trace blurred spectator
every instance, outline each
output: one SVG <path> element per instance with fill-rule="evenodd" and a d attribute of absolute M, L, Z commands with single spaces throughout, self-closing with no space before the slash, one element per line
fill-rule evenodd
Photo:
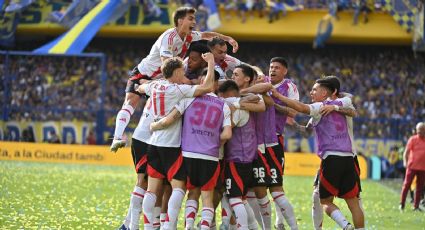
<path fill-rule="evenodd" d="M 416 125 L 417 134 L 411 137 L 408 142 L 404 154 L 404 165 L 406 168 L 406 174 L 402 189 L 400 207 L 401 210 L 404 210 L 406 197 L 409 189 L 415 176 L 416 176 L 416 189 L 414 202 L 414 206 L 415 210 L 422 211 L 419 209 L 419 205 L 425 181 L 425 123 L 421 122 Z"/>
<path fill-rule="evenodd" d="M 35 139 L 33 134 L 33 130 L 29 127 L 28 128 L 23 130 L 21 138 L 22 143 L 23 142 L 35 142 Z"/>
<path fill-rule="evenodd" d="M 89 145 L 96 145 L 96 137 L 94 131 L 95 130 L 90 130 L 88 136 L 86 138 L 86 143 Z"/>
<path fill-rule="evenodd" d="M 353 20 L 353 24 L 355 25 L 358 23 L 358 19 L 361 13 L 362 15 L 363 13 L 363 23 L 367 23 L 369 21 L 368 16 L 369 13 L 373 11 L 374 7 L 374 0 L 356 0 L 355 11 L 355 12 Z"/>
<path fill-rule="evenodd" d="M 52 143 L 61 143 L 59 136 L 57 135 L 55 131 L 51 131 L 48 133 L 47 140 L 46 138 L 45 142 Z"/>

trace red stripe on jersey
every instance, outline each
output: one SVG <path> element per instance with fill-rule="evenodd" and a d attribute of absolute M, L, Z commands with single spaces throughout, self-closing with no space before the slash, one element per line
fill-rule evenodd
<path fill-rule="evenodd" d="M 179 156 L 172 166 L 170 168 L 168 172 L 167 173 L 167 177 L 168 181 L 171 181 L 175 175 L 182 166 L 183 161 L 183 157 L 181 151 L 179 152 Z"/>
<path fill-rule="evenodd" d="M 153 102 L 154 114 L 157 115 L 157 110 L 156 99 L 157 101 L 156 96 L 156 90 L 153 91 L 152 99 L 153 97 L 153 101 L 152 104 Z"/>
<path fill-rule="evenodd" d="M 261 152 L 261 151 L 258 150 L 257 153 L 258 151 L 258 155 L 265 166 L 266 167 L 266 171 L 268 176 L 271 176 L 270 166 L 268 165 L 267 161 Z"/>
<path fill-rule="evenodd" d="M 185 56 L 188 49 L 192 40 L 192 36 L 191 35 L 187 35 L 182 47 L 182 50 L 179 56 L 182 58 Z"/>
<path fill-rule="evenodd" d="M 161 72 L 160 66 L 154 73 L 153 71 L 151 78 L 156 78 L 154 77 L 158 76 Z"/>
<path fill-rule="evenodd" d="M 172 45 L 173 44 L 173 40 L 176 34 L 176 30 L 173 30 L 169 36 L 168 41 L 168 45 Z"/>
<path fill-rule="evenodd" d="M 140 167 L 147 163 L 147 155 L 145 154 L 139 161 L 136 165 L 136 168 L 135 166 L 136 173 L 137 173 Z"/>
<path fill-rule="evenodd" d="M 243 195 L 244 193 L 244 185 L 242 180 L 236 169 L 234 162 L 229 162 L 229 166 L 230 168 L 231 174 L 235 180 L 237 185 L 242 193 Z"/>
<path fill-rule="evenodd" d="M 148 175 L 154 178 L 160 179 L 164 179 L 165 177 L 164 175 L 159 172 L 151 166 L 148 163 L 147 167 L 147 171 Z"/>
<path fill-rule="evenodd" d="M 228 65 L 224 60 L 221 64 L 220 62 L 220 67 L 224 72 L 225 70 L 228 66 Z"/>
<path fill-rule="evenodd" d="M 216 186 L 218 179 L 218 178 L 220 174 L 220 166 L 221 165 L 217 164 L 217 167 L 213 176 L 206 184 L 201 187 L 201 191 L 208 191 L 213 190 Z"/>
<path fill-rule="evenodd" d="M 271 157 L 276 166 L 278 167 L 280 174 L 281 175 L 283 174 L 283 170 L 282 166 L 279 162 L 277 158 L 276 154 L 273 149 L 274 148 L 268 147 L 267 148 L 269 151 Z"/>
<path fill-rule="evenodd" d="M 160 106 L 160 114 L 161 116 L 165 116 L 165 92 L 161 92 L 159 96 Z"/>
<path fill-rule="evenodd" d="M 320 171 L 320 179 L 319 179 L 321 184 L 323 185 L 326 190 L 334 196 L 337 196 L 339 191 L 338 190 L 338 189 L 333 186 L 323 175 L 323 168 L 321 168 Z"/>

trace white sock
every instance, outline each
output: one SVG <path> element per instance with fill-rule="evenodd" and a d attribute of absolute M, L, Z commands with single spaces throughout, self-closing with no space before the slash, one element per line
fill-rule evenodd
<path fill-rule="evenodd" d="M 289 226 L 290 226 L 291 230 L 295 230 L 299 228 L 298 227 L 297 224 L 292 205 L 289 202 L 285 196 L 283 192 L 272 192 L 272 196 L 275 201 L 275 202 L 281 210 L 284 217 Z"/>
<path fill-rule="evenodd" d="M 258 229 L 258 225 L 256 220 L 255 215 L 252 209 L 246 200 L 244 200 L 244 205 L 247 213 L 248 221 L 248 227 L 250 230 L 254 230 Z M 258 203 L 257 204 L 258 206 Z"/>
<path fill-rule="evenodd" d="M 154 216 L 154 209 L 157 197 L 156 196 L 154 193 L 147 191 L 145 194 L 143 201 L 143 205 L 144 223 L 144 229 L 146 230 L 150 230 L 155 228 L 153 228 Z"/>
<path fill-rule="evenodd" d="M 154 219 L 153 226 L 156 230 L 159 226 L 160 228 L 160 218 L 161 208 L 160 206 L 156 206 L 155 208 L 154 206 Z"/>
<path fill-rule="evenodd" d="M 322 228 L 323 216 L 323 209 L 320 202 L 320 197 L 318 189 L 316 189 L 313 191 L 312 200 L 313 198 L 312 215 L 313 223 L 314 225 L 314 229 L 319 230 L 323 229 Z"/>
<path fill-rule="evenodd" d="M 123 105 L 122 109 L 119 111 L 116 117 L 116 123 L 115 127 L 114 138 L 116 138 L 121 139 L 128 124 L 130 120 L 131 116 L 134 112 L 134 108 L 130 105 L 126 104 L 128 105 Z"/>
<path fill-rule="evenodd" d="M 224 194 L 221 200 L 222 213 L 222 223 L 224 226 L 228 226 L 230 225 L 230 221 L 232 213 L 230 205 L 228 199 Z"/>
<path fill-rule="evenodd" d="M 168 204 L 168 213 L 167 211 L 168 218 L 168 222 L 165 222 L 164 227 L 166 229 L 174 229 L 174 227 L 177 222 L 177 220 L 185 194 L 186 194 L 184 190 L 180 188 L 174 188 L 170 197 Z"/>
<path fill-rule="evenodd" d="M 347 223 L 348 225 L 349 223 L 346 219 L 345 217 L 339 209 L 337 209 L 333 211 L 330 216 L 338 225 L 342 228 L 346 227 Z"/>
<path fill-rule="evenodd" d="M 211 223 L 210 228 L 210 230 L 217 230 L 217 227 L 215 217 L 215 209 L 214 212 L 214 216 Z"/>
<path fill-rule="evenodd" d="M 354 230 L 365 230 L 365 228 L 357 228 Z"/>
<path fill-rule="evenodd" d="M 186 229 L 195 227 L 194 226 L 194 224 L 196 217 L 196 216 L 198 209 L 198 202 L 195 200 L 189 200 L 189 198 L 186 202 L 185 215 Z"/>
<path fill-rule="evenodd" d="M 248 200 L 249 205 L 253 211 L 256 219 L 259 225 L 263 226 L 263 220 L 262 220 L 260 208 L 259 203 L 256 197 L 255 192 L 252 191 L 248 191 L 246 196 L 247 202 Z"/>
<path fill-rule="evenodd" d="M 129 226 L 131 219 L 131 213 L 132 205 L 131 198 L 132 194 L 130 197 L 130 201 L 128 210 L 127 214 L 123 223 L 126 228 L 129 228 Z"/>
<path fill-rule="evenodd" d="M 229 201 L 230 205 L 234 212 L 236 217 L 236 221 L 237 223 L 238 229 L 248 229 L 248 215 L 243 202 L 241 199 L 242 198 L 230 198 Z"/>
<path fill-rule="evenodd" d="M 230 230 L 237 230 L 238 228 L 237 224 L 233 225 L 234 224 L 230 224 L 229 229 Z"/>
<path fill-rule="evenodd" d="M 200 225 L 202 230 L 209 230 L 211 226 L 213 217 L 214 217 L 214 209 L 212 208 L 204 207 L 202 210 L 202 216 L 201 225 Z"/>
<path fill-rule="evenodd" d="M 139 229 L 140 215 L 142 211 L 142 205 L 145 193 L 145 190 L 137 186 L 135 186 L 131 196 L 131 219 L 129 226 L 130 226 L 130 229 Z"/>
<path fill-rule="evenodd" d="M 267 195 L 266 196 L 260 199 L 258 199 L 258 203 L 261 211 L 260 211 L 262 219 L 263 225 L 263 229 L 271 229 L 271 206 L 270 201 Z"/>
<path fill-rule="evenodd" d="M 277 201 L 274 201 L 275 207 L 275 215 L 276 213 L 275 225 L 277 226 L 281 224 L 284 224 L 284 218 L 281 210 L 276 202 Z"/>
<path fill-rule="evenodd" d="M 162 229 L 164 225 L 165 221 L 166 223 L 167 213 L 161 213 L 160 216 L 160 228 Z"/>

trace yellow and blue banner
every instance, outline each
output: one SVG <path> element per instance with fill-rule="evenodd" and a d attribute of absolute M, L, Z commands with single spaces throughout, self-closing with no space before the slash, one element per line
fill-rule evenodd
<path fill-rule="evenodd" d="M 19 21 L 20 15 L 18 12 L 5 12 L 4 8 L 6 8 L 3 0 L 0 0 L 0 46 L 9 47 L 13 46 L 14 45 L 15 37 L 15 32 Z"/>
<path fill-rule="evenodd" d="M 96 0 L 73 0 L 71 4 L 66 8 L 67 9 L 63 8 L 62 9 L 57 11 L 53 11 L 50 15 L 53 21 L 67 28 L 71 28 L 72 27 L 100 1 Z"/>
<path fill-rule="evenodd" d="M 127 4 L 127 0 L 102 0 L 79 21 L 70 30 L 53 41 L 33 51 L 34 53 L 51 54 L 77 54 L 81 53 L 99 30 L 100 28 L 110 20 L 110 18 L 115 17 L 116 10 L 123 4 Z"/>
<path fill-rule="evenodd" d="M 0 121 L 0 140 L 10 140 L 17 141 L 21 140 L 24 135 L 24 131 L 30 132 L 34 138 L 36 142 L 44 142 L 50 138 L 50 133 L 53 132 L 59 136 L 61 143 L 72 143 L 85 144 L 90 131 L 93 129 L 94 125 L 93 123 L 80 121 L 61 121 L 35 122 L 27 121 L 29 122 L 6 121 L 8 122 Z"/>
<path fill-rule="evenodd" d="M 415 19 L 415 15 L 417 11 L 418 1 L 416 0 L 385 0 L 385 5 L 386 9 L 392 16 L 395 21 L 404 29 L 409 32 L 413 31 Z"/>

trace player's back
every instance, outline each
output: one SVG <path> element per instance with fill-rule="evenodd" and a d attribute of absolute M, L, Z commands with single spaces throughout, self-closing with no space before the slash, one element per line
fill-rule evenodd
<path fill-rule="evenodd" d="M 151 96 L 152 104 L 151 110 L 153 115 L 154 120 L 157 121 L 165 116 L 170 113 L 178 102 L 184 98 L 188 98 L 193 97 L 194 93 L 196 89 L 196 86 L 172 83 L 167 80 L 159 80 L 151 83 L 149 95 Z M 154 145 L 166 147 L 179 147 L 181 139 L 181 119 L 171 125 L 165 129 L 155 131 L 152 135 L 151 139 L 151 143 Z"/>

